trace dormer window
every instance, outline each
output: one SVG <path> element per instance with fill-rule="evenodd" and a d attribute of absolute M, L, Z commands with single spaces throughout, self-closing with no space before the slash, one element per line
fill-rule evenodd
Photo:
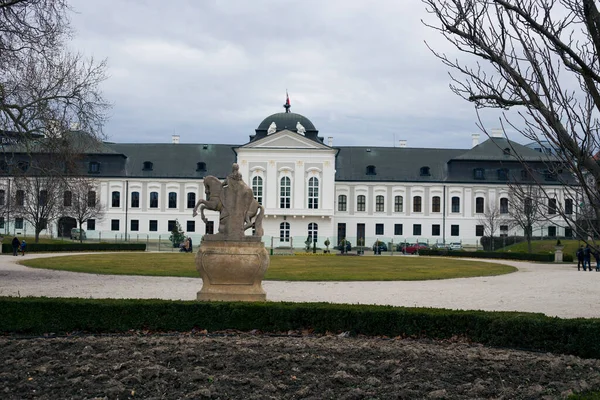
<path fill-rule="evenodd" d="M 146 171 L 152 171 L 153 169 L 153 163 L 149 161 L 145 161 L 144 163 L 143 161 L 143 170 Z"/>
<path fill-rule="evenodd" d="M 512 153 L 511 152 L 510 148 L 505 148 L 503 150 L 503 154 L 506 156 L 508 156 Z"/>
<path fill-rule="evenodd" d="M 498 169 L 497 172 L 498 180 L 504 181 L 508 180 L 508 169 L 504 168 L 500 168 L 502 169 Z"/>
<path fill-rule="evenodd" d="M 544 176 L 546 181 L 557 181 L 557 174 L 555 171 L 547 170 L 545 171 L 544 172 Z"/>
<path fill-rule="evenodd" d="M 474 178 L 475 179 L 481 180 L 485 179 L 485 175 L 484 170 L 483 168 L 476 168 L 473 170 Z"/>
<path fill-rule="evenodd" d="M 204 162 L 198 162 L 197 165 L 196 171 L 206 171 L 206 163 Z"/>
<path fill-rule="evenodd" d="M 430 176 L 430 168 L 427 166 L 425 166 L 420 168 L 420 175 L 423 176 Z"/>
<path fill-rule="evenodd" d="M 28 170 L 29 168 L 29 162 L 25 161 L 20 161 L 17 163 L 17 167 L 24 172 Z"/>
<path fill-rule="evenodd" d="M 0 161 L 0 172 L 8 172 L 8 163 L 5 161 Z"/>
<path fill-rule="evenodd" d="M 366 167 L 366 175 L 376 175 L 376 167 L 372 165 L 370 165 Z"/>
<path fill-rule="evenodd" d="M 526 181 L 531 180 L 531 176 L 529 171 L 524 169 L 522 170 L 521 171 L 521 180 Z"/>
<path fill-rule="evenodd" d="M 100 164 L 97 162 L 93 161 L 89 163 L 88 168 L 88 173 L 91 173 L 96 174 L 100 172 Z"/>

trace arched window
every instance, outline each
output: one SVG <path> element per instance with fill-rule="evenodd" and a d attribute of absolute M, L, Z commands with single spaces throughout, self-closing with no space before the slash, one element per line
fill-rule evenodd
<path fill-rule="evenodd" d="M 280 181 L 280 208 L 291 208 L 291 181 L 289 177 L 282 177 Z"/>
<path fill-rule="evenodd" d="M 196 194 L 193 192 L 188 192 L 187 195 L 187 208 L 193 208 L 195 207 L 196 199 Z"/>
<path fill-rule="evenodd" d="M 357 198 L 357 211 L 365 211 L 366 209 L 366 199 L 365 195 L 358 195 Z"/>
<path fill-rule="evenodd" d="M 403 196 L 397 195 L 399 196 L 395 196 L 394 201 L 394 212 L 403 212 Z"/>
<path fill-rule="evenodd" d="M 384 212 L 384 196 L 382 195 L 377 195 L 376 198 L 376 212 Z"/>
<path fill-rule="evenodd" d="M 261 206 L 263 203 L 263 181 L 262 177 L 258 176 L 254 176 L 252 180 L 252 186 L 253 196 Z"/>
<path fill-rule="evenodd" d="M 308 238 L 310 239 L 310 243 L 313 243 L 317 241 L 318 239 L 318 224 L 316 223 L 309 223 L 308 226 Z"/>
<path fill-rule="evenodd" d="M 131 193 L 131 208 L 139 208 L 139 192 L 135 191 Z"/>
<path fill-rule="evenodd" d="M 149 207 L 152 208 L 158 208 L 158 192 L 151 192 L 150 195 L 150 202 Z"/>
<path fill-rule="evenodd" d="M 338 198 L 338 211 L 347 211 L 347 196 L 345 195 L 339 195 Z"/>
<path fill-rule="evenodd" d="M 456 197 L 452 197 L 451 202 L 451 212 L 454 213 L 459 213 L 460 211 L 460 198 L 455 196 Z"/>
<path fill-rule="evenodd" d="M 436 212 L 436 213 L 440 212 L 441 208 L 441 200 L 439 196 L 434 196 L 432 199 L 432 212 Z"/>
<path fill-rule="evenodd" d="M 478 213 L 484 213 L 484 198 L 482 197 L 478 197 L 476 198 L 475 207 L 475 212 Z"/>
<path fill-rule="evenodd" d="M 308 209 L 319 209 L 319 180 L 315 177 L 310 177 L 308 184 Z"/>
<path fill-rule="evenodd" d="M 290 224 L 287 222 L 282 222 L 280 225 L 280 242 L 289 242 L 290 240 Z"/>
<path fill-rule="evenodd" d="M 169 192 L 168 195 L 168 208 L 177 208 L 177 193 L 175 192 Z"/>
<path fill-rule="evenodd" d="M 414 196 L 413 199 L 413 212 L 422 212 L 422 200 L 421 196 Z"/>
<path fill-rule="evenodd" d="M 120 207 L 120 192 L 118 191 L 113 191 L 112 194 L 112 207 Z"/>
<path fill-rule="evenodd" d="M 509 210 L 509 203 L 508 198 L 501 198 L 500 201 L 500 213 L 503 214 L 508 214 Z"/>

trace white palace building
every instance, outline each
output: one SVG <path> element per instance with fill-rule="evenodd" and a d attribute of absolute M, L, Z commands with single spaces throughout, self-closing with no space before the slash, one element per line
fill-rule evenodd
<path fill-rule="evenodd" d="M 547 191 L 554 193 L 558 203 L 572 208 L 573 201 L 565 193 L 556 174 L 548 173 L 547 155 L 499 136 L 478 143 L 478 134 L 473 135 L 473 148 L 462 149 L 411 148 L 401 141 L 399 147 L 333 146 L 331 136 L 325 142 L 309 118 L 290 112 L 289 107 L 285 111 L 268 116 L 258 126 L 248 142 L 238 145 L 216 144 L 180 144 L 176 135 L 170 143 L 103 143 L 87 153 L 82 161 L 85 173 L 97 182 L 97 195 L 105 210 L 102 219 L 89 219 L 83 226 L 89 238 L 142 240 L 146 238 L 167 238 L 176 220 L 197 245 L 202 234 L 214 232 L 218 224 L 218 213 L 207 212 L 208 224 L 191 215 L 196 202 L 204 196 L 203 177 L 210 175 L 223 179 L 229 174 L 233 163 L 238 163 L 244 180 L 253 189 L 255 197 L 264 207 L 264 243 L 276 247 L 303 247 L 308 236 L 316 237 L 319 247 L 328 237 L 332 247 L 344 237 L 355 245 L 360 238 L 367 247 L 378 239 L 387 242 L 415 242 L 476 244 L 485 232 L 480 220 L 487 207 L 494 204 L 506 217 L 511 206 L 508 180 L 543 182 Z M 16 213 L 5 213 L 1 220 L 0 230 L 6 234 L 33 235 L 33 227 Z M 64 214 L 48 225 L 42 235 L 68 235 L 75 222 L 66 207 Z M 534 235 L 571 236 L 572 232 L 551 215 L 549 219 L 535 228 Z M 521 235 L 523 231 L 501 224 L 499 235 Z M 11 159 L 36 157 L 12 151 Z M 72 138 L 85 133 L 71 131 Z M 5 177 L 10 181 L 10 171 L 5 169 Z"/>

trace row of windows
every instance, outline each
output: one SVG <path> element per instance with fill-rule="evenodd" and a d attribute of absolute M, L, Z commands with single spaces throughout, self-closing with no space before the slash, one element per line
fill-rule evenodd
<path fill-rule="evenodd" d="M 63 206 L 67 207 L 71 207 L 73 204 L 73 193 L 70 191 L 64 191 L 63 196 Z M 25 192 L 22 190 L 17 190 L 15 193 L 15 202 L 17 206 L 23 206 L 25 203 Z M 48 200 L 48 190 L 41 190 L 38 195 L 37 201 L 40 206 L 45 206 Z M 91 207 L 96 205 L 96 191 L 89 191 L 87 197 L 83 200 Z M 5 190 L 0 190 L 0 206 L 4 206 L 6 202 L 6 194 Z"/>
<path fill-rule="evenodd" d="M 556 181 L 558 178 L 558 173 L 563 171 L 559 171 L 546 170 L 541 172 L 541 173 L 546 181 Z M 501 168 L 496 170 L 496 174 L 497 180 L 502 181 L 509 181 L 509 170 L 506 168 Z M 486 170 L 482 168 L 474 168 L 473 171 L 473 178 L 479 180 L 486 180 Z M 524 169 L 520 171 L 520 177 L 522 181 L 528 181 L 533 179 L 531 172 L 528 170 Z"/>
<path fill-rule="evenodd" d="M 431 175 L 430 171 L 430 167 L 426 166 L 424 166 L 420 168 L 420 176 L 429 176 Z M 370 165 L 366 167 L 366 175 L 376 175 L 376 168 L 374 165 Z"/>
<path fill-rule="evenodd" d="M 135 191 L 130 194 L 130 208 L 140 208 L 140 192 Z M 159 208 L 159 192 L 154 192 L 150 192 L 149 201 L 149 208 Z M 117 191 L 113 191 L 111 195 L 111 207 L 120 207 L 121 201 L 121 192 Z M 168 208 L 177 208 L 177 192 L 168 192 Z M 187 208 L 194 208 L 196 203 L 196 193 L 192 192 L 187 192 Z"/>
<path fill-rule="evenodd" d="M 307 239 L 307 244 L 309 244 L 317 241 L 318 237 L 318 223 L 309 223 L 307 233 L 308 234 Z M 280 225 L 280 242 L 290 242 L 290 222 L 282 222 Z"/>
<path fill-rule="evenodd" d="M 291 208 L 292 190 L 291 179 L 285 176 L 280 179 L 279 208 L 287 209 Z M 319 209 L 319 179 L 316 177 L 311 177 L 308 181 L 308 201 L 307 205 L 309 209 Z M 252 188 L 254 197 L 262 206 L 263 202 L 263 179 L 259 176 L 254 176 L 252 179 Z"/>
<path fill-rule="evenodd" d="M 153 232 L 159 232 L 159 220 L 148 220 L 148 231 Z M 130 226 L 129 228 L 131 232 L 136 232 L 140 230 L 140 222 L 136 219 L 132 219 L 130 222 Z M 195 232 L 196 225 L 196 221 L 192 220 L 187 220 L 185 232 Z M 111 219 L 111 231 L 120 231 L 120 219 Z M 176 220 L 168 220 L 165 232 L 172 232 L 176 225 Z M 95 230 L 95 220 L 87 220 L 87 230 Z M 207 231 L 204 233 L 213 233 L 211 228 L 215 225 L 210 220 L 208 225 L 207 223 Z"/>
<path fill-rule="evenodd" d="M 100 173 L 101 169 L 101 165 L 99 162 L 93 161 L 88 163 L 88 173 L 95 174 Z M 144 161 L 142 171 L 153 171 L 153 163 L 149 161 Z M 206 162 L 197 162 L 196 165 L 196 171 L 200 171 L 203 172 L 207 170 Z"/>

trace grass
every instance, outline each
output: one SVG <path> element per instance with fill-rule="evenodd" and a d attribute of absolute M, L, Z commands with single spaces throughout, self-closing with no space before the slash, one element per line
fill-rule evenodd
<path fill-rule="evenodd" d="M 49 244 L 59 244 L 67 242 L 71 242 L 75 243 L 80 241 L 71 240 L 70 238 L 49 238 L 40 236 L 38 243 Z M 35 236 L 25 236 L 17 235 L 18 238 L 21 242 L 24 238 L 27 243 L 35 243 Z M 1 243 L 5 243 L 10 244 L 15 236 L 9 234 L 3 236 Z"/>
<path fill-rule="evenodd" d="M 477 261 L 469 261 L 438 257 L 376 257 L 372 256 L 354 257 L 328 256 L 271 256 L 271 262 L 265 278 L 267 280 L 306 281 L 383 281 L 406 280 L 429 280 L 499 275 L 514 272 L 516 268 L 500 264 Z M 190 277 L 200 277 L 195 267 L 195 255 L 183 253 L 106 253 L 72 256 L 65 256 L 25 260 L 20 263 L 31 267 L 100 274 Z"/>
<path fill-rule="evenodd" d="M 554 253 L 556 244 L 556 240 L 535 240 L 531 242 L 532 244 L 532 253 L 541 254 Z M 570 254 L 574 256 L 577 249 L 583 242 L 576 240 L 561 239 L 561 243 L 564 247 L 563 252 L 565 254 Z M 497 251 L 506 252 L 504 251 L 528 253 L 528 249 L 527 242 L 525 241 L 513 245 L 507 246 Z"/>

